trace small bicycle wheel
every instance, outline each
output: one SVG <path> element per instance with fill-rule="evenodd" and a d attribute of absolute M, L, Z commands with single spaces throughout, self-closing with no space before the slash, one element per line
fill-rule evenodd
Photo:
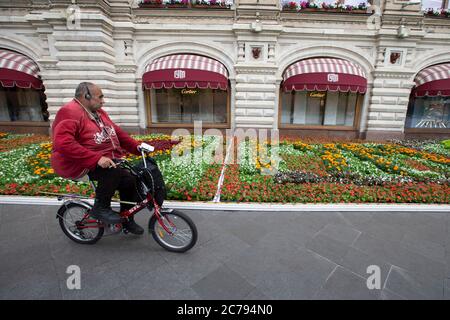
<path fill-rule="evenodd" d="M 155 241 L 165 249 L 174 252 L 185 252 L 192 248 L 195 244 L 198 236 L 196 227 L 192 220 L 184 213 L 176 210 L 161 210 L 161 219 L 165 226 L 171 233 L 167 232 L 158 220 L 154 214 L 149 221 L 149 229 Z"/>
<path fill-rule="evenodd" d="M 90 209 L 89 205 L 84 205 L 77 203 L 71 203 L 62 206 L 58 213 L 59 223 L 66 236 L 75 242 L 81 244 L 94 244 L 101 238 L 104 232 L 104 228 L 99 226 L 97 222 L 91 222 L 93 219 L 89 217 L 87 213 Z"/>

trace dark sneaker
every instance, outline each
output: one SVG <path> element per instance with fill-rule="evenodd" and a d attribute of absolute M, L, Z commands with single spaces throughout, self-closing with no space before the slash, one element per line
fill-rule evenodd
<path fill-rule="evenodd" d="M 129 220 L 129 221 L 122 223 L 122 226 L 130 232 L 130 233 L 138 235 L 142 235 L 144 233 L 144 229 L 137 224 L 134 220 Z"/>
<path fill-rule="evenodd" d="M 105 223 L 112 224 L 118 224 L 122 222 L 122 220 L 120 216 L 110 208 L 96 208 L 95 205 L 90 214 L 92 217 Z"/>

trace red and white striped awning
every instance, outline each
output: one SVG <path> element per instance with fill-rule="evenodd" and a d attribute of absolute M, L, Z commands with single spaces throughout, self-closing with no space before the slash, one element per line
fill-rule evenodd
<path fill-rule="evenodd" d="M 146 68 L 143 78 L 143 85 L 146 89 L 155 88 L 153 89 L 170 88 L 206 88 L 226 90 L 228 85 L 228 72 L 223 64 L 213 59 L 201 56 L 189 54 L 177 54 L 163 57 L 156 59 L 150 64 Z"/>
<path fill-rule="evenodd" d="M 418 97 L 427 96 L 450 96 L 450 63 L 445 63 L 426 68 L 418 73 L 415 79 L 416 86 L 413 90 L 414 95 Z"/>
<path fill-rule="evenodd" d="M 296 62 L 287 68 L 283 75 L 283 87 L 285 91 L 335 91 L 359 93 L 365 93 L 367 88 L 367 81 L 365 73 L 359 65 L 342 59 L 332 58 L 312 58 Z"/>
<path fill-rule="evenodd" d="M 0 49 L 0 84 L 4 87 L 12 87 L 16 86 L 22 88 L 27 88 L 42 89 L 43 85 L 39 75 L 39 67 L 33 60 L 19 53 L 3 49 Z"/>

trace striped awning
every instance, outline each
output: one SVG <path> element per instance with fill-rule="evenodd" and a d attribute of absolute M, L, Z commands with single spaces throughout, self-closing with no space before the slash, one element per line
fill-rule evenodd
<path fill-rule="evenodd" d="M 163 57 L 156 59 L 150 64 L 146 68 L 143 78 L 143 85 L 146 89 L 155 88 L 153 89 L 170 88 L 206 88 L 226 90 L 228 85 L 228 72 L 223 64 L 213 59 L 201 56 L 189 54 L 177 54 Z"/>
<path fill-rule="evenodd" d="M 0 49 L 0 84 L 4 87 L 12 87 L 27 88 L 42 89 L 43 85 L 39 75 L 39 67 L 33 60 L 19 53 L 3 49 Z"/>
<path fill-rule="evenodd" d="M 418 97 L 427 96 L 450 96 L 450 63 L 445 63 L 426 68 L 419 72 L 416 77 L 414 81 L 415 81 L 416 86 L 413 90 L 413 94 Z"/>
<path fill-rule="evenodd" d="M 365 93 L 367 88 L 367 81 L 365 73 L 361 67 L 354 63 L 342 59 L 332 58 L 312 58 L 296 62 L 287 68 L 283 75 L 283 89 L 286 91 L 335 91 L 359 93 Z"/>

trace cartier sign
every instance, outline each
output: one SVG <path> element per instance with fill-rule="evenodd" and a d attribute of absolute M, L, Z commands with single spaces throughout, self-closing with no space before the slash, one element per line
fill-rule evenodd
<path fill-rule="evenodd" d="M 321 98 L 325 97 L 325 93 L 313 92 L 312 91 L 309 95 L 310 97 L 317 98 Z"/>
<path fill-rule="evenodd" d="M 196 94 L 197 92 L 197 90 L 186 89 L 182 89 L 181 92 L 181 94 L 186 94 L 184 95 L 191 94 Z"/>

